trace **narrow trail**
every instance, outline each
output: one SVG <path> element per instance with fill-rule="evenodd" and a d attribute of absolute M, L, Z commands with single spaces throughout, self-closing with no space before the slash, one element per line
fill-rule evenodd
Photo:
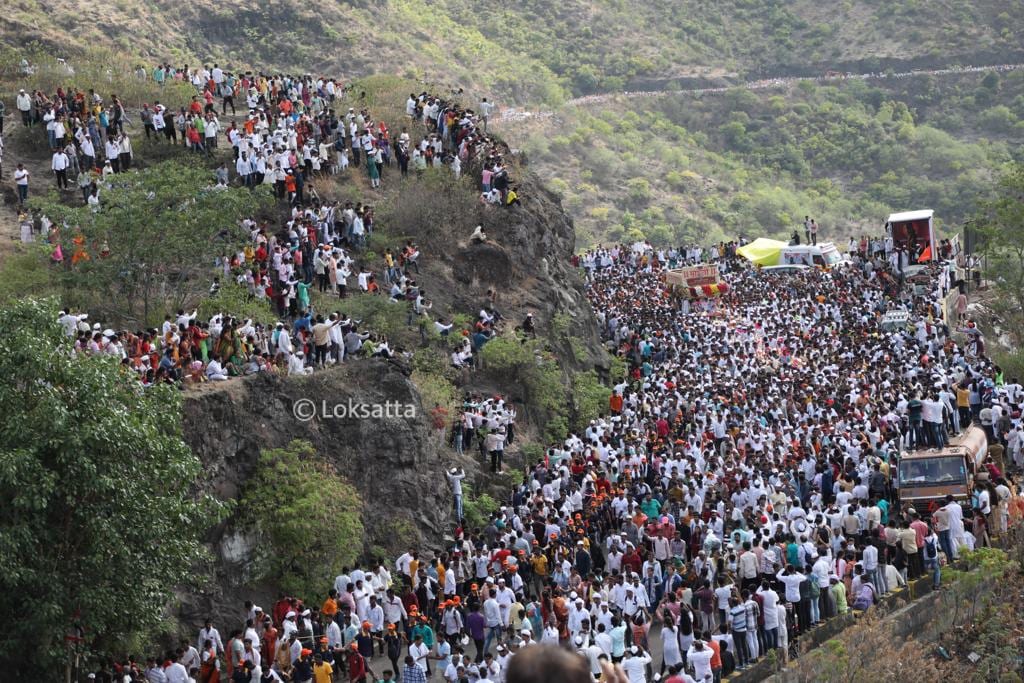
<path fill-rule="evenodd" d="M 827 74 L 814 77 L 776 77 L 717 87 L 665 90 L 628 91 L 590 95 L 576 98 L 567 101 L 564 106 L 588 107 L 602 104 L 623 97 L 632 99 L 658 97 L 668 95 L 692 95 L 719 94 L 738 89 L 753 90 L 762 90 L 786 87 L 804 81 L 819 83 L 828 83 L 852 80 L 874 81 L 897 80 L 925 76 L 944 76 L 970 73 L 1003 72 L 1024 70 L 1024 64 L 1003 64 L 999 65 L 967 66 L 956 66 L 940 69 L 918 70 L 896 73 L 879 72 L 854 74 L 850 73 Z M 514 108 L 507 108 L 500 113 L 499 120 L 503 122 L 515 122 L 551 118 L 556 115 L 556 111 L 546 110 L 532 111 Z"/>

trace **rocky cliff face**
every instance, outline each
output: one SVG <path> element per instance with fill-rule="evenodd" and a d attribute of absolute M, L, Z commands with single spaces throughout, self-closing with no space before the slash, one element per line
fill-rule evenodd
<path fill-rule="evenodd" d="M 511 323 L 519 325 L 528 313 L 533 313 L 541 336 L 549 336 L 556 316 L 567 315 L 572 319 L 572 335 L 584 344 L 589 357 L 575 358 L 567 348 L 561 348 L 562 339 L 548 339 L 569 370 L 606 369 L 607 360 L 601 345 L 596 320 L 583 292 L 583 282 L 569 261 L 575 250 L 575 232 L 571 217 L 564 211 L 558 198 L 523 164 L 515 162 L 512 174 L 523 204 L 511 207 L 482 206 L 474 191 L 467 192 L 468 179 L 457 191 L 423 191 L 422 201 L 414 201 L 394 211 L 390 221 L 422 247 L 424 267 L 421 280 L 434 304 L 435 311 L 475 315 L 488 300 L 487 292 L 492 289 L 496 295 L 494 306 Z M 469 243 L 469 237 L 478 224 L 489 238 L 483 243 Z M 479 177 L 472 169 L 465 174 Z"/>
<path fill-rule="evenodd" d="M 183 419 L 186 440 L 202 460 L 206 471 L 200 487 L 222 500 L 237 500 L 257 466 L 260 450 L 285 446 L 296 438 L 310 441 L 320 455 L 358 488 L 365 504 L 366 539 L 352 539 L 368 554 L 398 555 L 411 544 L 421 548 L 438 548 L 451 527 L 451 497 L 443 471 L 457 456 L 443 448 L 406 368 L 396 363 L 367 358 L 301 378 L 254 377 L 202 388 L 186 396 Z M 497 290 L 496 308 L 514 325 L 529 312 L 534 313 L 541 336 L 547 335 L 556 316 L 567 315 L 573 320 L 571 333 L 587 350 L 582 358 L 571 350 L 568 341 L 550 338 L 550 345 L 568 371 L 606 368 L 594 315 L 585 299 L 580 278 L 568 263 L 575 243 L 574 227 L 555 196 L 525 172 L 519 184 L 524 205 L 507 209 L 481 206 L 466 185 L 427 192 L 418 200 L 403 193 L 403 202 L 388 220 L 421 246 L 423 271 L 417 278 L 435 303 L 435 314 L 476 313 L 488 300 L 487 289 Z M 205 593 L 182 595 L 178 616 L 191 626 L 208 614 L 237 614 L 243 599 L 271 600 L 275 587 L 253 584 L 250 562 L 255 539 L 229 519 L 212 531 L 209 540 L 214 556 Z M 324 418 L 324 408 L 372 405 L 396 405 L 391 417 L 360 419 L 352 416 Z M 461 389 L 518 393 L 518 387 L 490 376 L 483 385 L 473 378 Z M 479 485 L 490 484 L 470 456 L 456 460 Z M 468 237 L 476 225 L 482 225 L 489 238 L 484 244 L 469 244 Z M 317 416 L 305 421 L 295 414 L 312 408 Z"/>
<path fill-rule="evenodd" d="M 397 364 L 375 359 L 358 361 L 302 378 L 255 377 L 203 389 L 189 395 L 184 404 L 185 439 L 205 464 L 201 487 L 223 500 L 237 500 L 256 468 L 260 450 L 285 446 L 297 438 L 311 442 L 320 455 L 358 488 L 365 504 L 366 539 L 351 539 L 369 552 L 394 552 L 409 542 L 435 548 L 450 521 L 451 498 L 444 477 L 441 453 L 414 385 Z M 259 587 L 250 586 L 249 562 L 254 541 L 230 519 L 212 531 L 209 541 L 216 556 L 209 593 L 191 598 L 182 611 L 187 620 L 224 603 L 236 603 L 246 588 L 245 596 L 260 595 Z M 390 405 L 390 416 L 351 417 L 353 406 Z"/>

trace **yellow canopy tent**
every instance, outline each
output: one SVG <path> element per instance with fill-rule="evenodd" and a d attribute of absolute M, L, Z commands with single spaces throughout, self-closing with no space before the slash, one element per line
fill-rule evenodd
<path fill-rule="evenodd" d="M 782 241 L 765 238 L 758 238 L 752 242 L 741 247 L 737 248 L 737 253 L 757 265 L 765 266 L 778 265 L 780 260 L 780 256 L 783 249 L 788 246 L 788 243 Z"/>

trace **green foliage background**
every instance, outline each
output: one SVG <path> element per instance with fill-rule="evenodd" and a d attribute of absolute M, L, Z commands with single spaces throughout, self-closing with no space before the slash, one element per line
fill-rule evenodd
<path fill-rule="evenodd" d="M 112 188 L 100 190 L 100 210 L 94 213 L 89 206 L 69 206 L 53 191 L 42 197 L 30 198 L 30 206 L 48 216 L 55 226 L 62 226 L 56 239 L 66 260 L 63 265 L 50 270 L 68 306 L 102 312 L 107 319 L 154 325 L 166 311 L 192 307 L 205 297 L 215 273 L 215 258 L 233 254 L 248 238 L 237 224 L 243 217 L 255 215 L 269 204 L 269 192 L 266 188 L 213 190 L 213 174 L 192 158 L 182 161 L 166 161 L 131 174 L 117 175 Z M 83 248 L 90 258 L 71 264 L 76 248 L 73 239 L 84 238 Z M 109 257 L 100 255 L 104 247 L 109 248 Z"/>
<path fill-rule="evenodd" d="M 193 486 L 202 468 L 181 437 L 180 396 L 173 387 L 154 387 L 144 391 L 135 376 L 121 372 L 116 358 L 76 358 L 58 323 L 56 303 L 26 299 L 0 309 L 0 372 L 5 379 L 0 385 L 0 542 L 0 612 L 17 617 L 18 625 L 0 639 L 0 666 L 11 680 L 52 680 L 55 669 L 67 657 L 64 637 L 76 624 L 84 630 L 85 645 L 93 652 L 115 654 L 135 639 L 161 626 L 163 612 L 176 586 L 201 582 L 192 572 L 205 555 L 198 535 L 220 519 L 224 507 L 209 497 L 196 497 Z"/>
<path fill-rule="evenodd" d="M 320 458 L 311 444 L 305 441 L 293 441 L 288 447 L 263 451 L 256 474 L 248 483 L 241 500 L 242 521 L 258 532 L 260 540 L 256 553 L 258 578 L 271 581 L 289 594 L 315 598 L 326 592 L 340 567 L 350 565 L 363 552 L 364 534 L 361 497 L 354 487 Z"/>
<path fill-rule="evenodd" d="M 808 81 L 787 88 L 755 91 L 736 89 L 723 94 L 675 95 L 635 99 L 620 97 L 599 106 L 569 107 L 560 112 L 557 129 L 536 127 L 525 146 L 538 171 L 550 178 L 576 222 L 579 247 L 605 241 L 647 238 L 656 244 L 707 243 L 738 237 L 787 236 L 810 213 L 822 227 L 822 238 L 844 241 L 850 235 L 877 234 L 889 212 L 918 208 L 934 208 L 940 227 L 954 233 L 973 212 L 974 198 L 985 191 L 1000 167 L 1020 157 L 1024 134 L 1024 71 L 917 78 L 886 81 L 849 80 L 820 86 Z"/>
<path fill-rule="evenodd" d="M 471 0 L 390 0 L 384 4 L 365 0 L 311 5 L 294 0 L 254 5 L 236 0 L 216 4 L 176 5 L 120 0 L 90 8 L 89 21 L 79 21 L 81 7 L 72 0 L 52 0 L 46 4 L 19 1 L 7 10 L 0 34 L 10 46 L 36 42 L 72 59 L 89 49 L 104 48 L 112 65 L 131 67 L 124 54 L 147 55 L 145 65 L 162 58 L 176 65 L 218 62 L 240 68 L 301 70 L 352 77 L 382 72 L 490 93 L 518 103 L 556 103 L 571 95 L 618 91 L 634 83 L 665 83 L 695 75 L 772 73 L 811 66 L 822 71 L 836 64 L 855 62 L 879 71 L 887 59 L 967 61 L 979 51 L 994 55 L 1020 51 L 1024 10 L 1021 0 L 979 0 L 968 3 L 866 0 L 823 3 L 802 0 L 780 3 L 769 0 L 685 0 L 647 5 L 616 0 L 529 0 L 483 8 Z"/>

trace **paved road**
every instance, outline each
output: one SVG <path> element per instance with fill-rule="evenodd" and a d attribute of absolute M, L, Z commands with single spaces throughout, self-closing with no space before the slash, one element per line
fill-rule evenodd
<path fill-rule="evenodd" d="M 722 87 L 668 90 L 628 91 L 590 95 L 568 100 L 565 106 L 580 106 L 587 107 L 601 104 L 623 96 L 630 98 L 643 98 L 685 94 L 718 94 L 737 89 L 760 90 L 786 87 L 802 81 L 810 81 L 818 83 L 826 83 L 850 80 L 898 80 L 923 76 L 942 76 L 969 73 L 1002 72 L 1024 70 L 1024 64 L 1003 64 L 999 65 L 967 66 L 956 66 L 940 69 L 911 71 L 896 73 L 886 73 L 882 72 L 854 74 L 850 73 L 826 75 L 815 77 L 782 77 L 763 79 Z M 556 116 L 554 111 L 532 111 L 514 108 L 507 108 L 500 113 L 499 121 L 510 122 L 549 118 Z"/>

